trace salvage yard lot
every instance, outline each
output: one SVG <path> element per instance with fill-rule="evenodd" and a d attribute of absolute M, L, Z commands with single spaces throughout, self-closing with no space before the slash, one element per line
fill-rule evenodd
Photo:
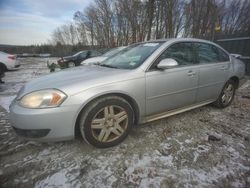
<path fill-rule="evenodd" d="M 222 110 L 214 108 L 210 105 L 147 124 L 135 126 L 126 140 L 118 146 L 106 149 L 98 149 L 86 144 L 80 137 L 72 141 L 52 143 L 42 143 L 31 141 L 26 141 L 16 136 L 10 125 L 8 111 L 8 105 L 22 85 L 26 82 L 49 72 L 46 66 L 46 59 L 32 58 L 21 59 L 21 69 L 13 72 L 7 72 L 4 79 L 6 83 L 0 87 L 0 187 L 117 187 L 250 187 L 250 79 L 237 91 L 235 99 L 231 106 Z"/>

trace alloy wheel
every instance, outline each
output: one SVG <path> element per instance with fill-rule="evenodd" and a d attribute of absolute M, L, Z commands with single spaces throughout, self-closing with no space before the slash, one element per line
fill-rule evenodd
<path fill-rule="evenodd" d="M 91 130 L 93 135 L 95 139 L 101 142 L 110 142 L 115 140 L 121 137 L 126 130 L 128 126 L 128 115 L 126 111 L 122 107 L 114 105 L 108 105 L 110 106 L 106 106 L 96 113 L 91 123 Z"/>
<path fill-rule="evenodd" d="M 230 83 L 224 88 L 222 96 L 221 100 L 222 98 L 222 103 L 225 105 L 229 104 L 231 101 L 233 97 L 234 93 L 234 86 Z"/>

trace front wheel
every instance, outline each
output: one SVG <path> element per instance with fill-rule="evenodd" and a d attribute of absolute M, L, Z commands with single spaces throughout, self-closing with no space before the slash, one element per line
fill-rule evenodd
<path fill-rule="evenodd" d="M 68 68 L 75 67 L 76 66 L 74 62 L 69 62 L 68 64 Z"/>
<path fill-rule="evenodd" d="M 102 148 L 110 147 L 116 145 L 124 140 L 127 136 L 133 124 L 133 111 L 130 105 L 127 101 L 122 98 L 115 96 L 108 96 L 110 97 L 105 97 L 97 100 L 89 105 L 86 110 L 82 113 L 82 116 L 80 122 L 80 130 L 83 138 L 89 143 L 97 147 Z"/>
<path fill-rule="evenodd" d="M 225 85 L 223 88 L 221 93 L 219 97 L 214 103 L 215 106 L 219 108 L 224 108 L 230 105 L 232 102 L 233 101 L 236 89 L 236 85 L 234 81 L 233 80 L 229 80 Z"/>

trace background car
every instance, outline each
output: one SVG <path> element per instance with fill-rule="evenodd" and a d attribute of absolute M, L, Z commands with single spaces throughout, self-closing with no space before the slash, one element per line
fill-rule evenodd
<path fill-rule="evenodd" d="M 16 55 L 8 54 L 4 52 L 1 52 L 0 50 L 0 69 L 5 71 L 10 70 L 15 70 L 20 66 L 20 62 L 17 60 Z"/>
<path fill-rule="evenodd" d="M 56 62 L 62 67 L 66 68 L 70 67 L 79 66 L 83 60 L 93 57 L 100 56 L 101 54 L 100 52 L 93 50 L 87 50 L 85 51 L 81 51 L 71 56 L 69 56 L 63 57 Z"/>
<path fill-rule="evenodd" d="M 20 91 L 10 106 L 10 120 L 17 134 L 27 138 L 46 141 L 52 140 L 56 141 L 71 139 L 79 132 L 85 141 L 97 147 L 112 147 L 125 139 L 134 125 L 153 121 L 212 103 L 219 108 L 225 108 L 232 103 L 236 91 L 245 81 L 245 67 L 244 63 L 232 56 L 220 46 L 206 40 L 178 38 L 179 39 L 164 39 L 145 42 L 129 46 L 123 51 L 94 66 L 81 66 L 77 69 L 70 69 L 41 77 L 26 84 Z"/>
<path fill-rule="evenodd" d="M 100 56 L 91 58 L 85 60 L 80 64 L 88 64 L 99 63 L 107 59 L 107 58 L 117 54 L 118 53 L 122 50 L 126 48 L 126 46 L 121 46 L 123 47 L 119 47 L 112 49 L 105 53 Z"/>

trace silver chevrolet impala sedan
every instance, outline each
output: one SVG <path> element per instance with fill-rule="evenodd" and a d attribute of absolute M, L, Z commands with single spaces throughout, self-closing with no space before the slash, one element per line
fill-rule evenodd
<path fill-rule="evenodd" d="M 12 125 L 17 134 L 26 138 L 44 141 L 55 141 L 73 139 L 79 132 L 85 141 L 97 147 L 108 147 L 116 145 L 125 139 L 134 125 L 152 121 L 189 110 L 211 103 L 220 108 L 224 108 L 231 104 L 236 90 L 244 83 L 245 66 L 241 61 L 228 54 L 228 52 L 212 42 L 196 39 L 180 38 L 182 39 L 165 39 L 138 43 L 130 46 L 124 50 L 100 63 L 93 65 L 86 65 L 50 74 L 27 83 L 20 91 L 10 106 L 10 116 Z"/>

